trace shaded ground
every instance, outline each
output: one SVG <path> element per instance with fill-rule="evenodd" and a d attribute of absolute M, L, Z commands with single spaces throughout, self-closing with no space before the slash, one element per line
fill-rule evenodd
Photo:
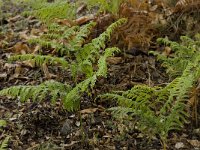
<path fill-rule="evenodd" d="M 122 122 L 114 120 L 105 109 L 114 104 L 98 101 L 94 101 L 95 95 L 91 96 L 86 96 L 82 99 L 82 103 L 80 111 L 75 113 L 70 113 L 62 109 L 62 105 L 59 101 L 53 106 L 48 100 L 38 103 L 27 102 L 22 104 L 18 99 L 14 100 L 10 98 L 0 97 L 0 115 L 1 119 L 5 119 L 9 124 L 4 128 L 0 136 L 1 140 L 7 135 L 11 136 L 9 147 L 14 150 L 29 149 L 27 150 L 38 149 L 83 149 L 87 150 L 92 149 L 108 149 L 126 150 L 161 149 L 162 145 L 157 137 L 153 141 L 149 141 L 148 138 L 139 132 L 134 127 L 134 122 Z M 40 22 L 36 19 L 32 17 L 26 18 L 20 15 L 16 16 L 23 9 L 8 2 L 4 8 L 6 12 L 11 9 L 13 14 L 1 20 L 1 29 L 3 33 L 0 37 L 0 89 L 16 85 L 34 85 L 47 80 L 41 68 L 32 68 L 18 64 L 10 64 L 6 61 L 12 51 L 15 53 L 18 49 L 15 45 L 20 43 L 20 49 L 23 45 L 30 47 L 32 46 L 27 44 L 23 37 L 23 33 L 30 34 L 39 34 L 42 27 Z M 108 78 L 99 80 L 93 93 L 97 94 L 114 90 L 126 90 L 137 84 L 145 83 L 151 85 L 164 85 L 168 82 L 168 78 L 153 56 L 148 56 L 142 53 L 137 55 L 124 53 L 116 57 L 113 57 L 108 60 L 109 66 L 109 73 Z M 169 149 L 199 149 L 200 128 L 191 123 L 185 127 L 182 131 L 173 133 L 169 137 Z M 54 78 L 59 81 L 64 81 L 63 76 L 67 78 L 66 73 L 59 70 L 59 68 L 49 67 L 50 73 L 58 75 Z"/>

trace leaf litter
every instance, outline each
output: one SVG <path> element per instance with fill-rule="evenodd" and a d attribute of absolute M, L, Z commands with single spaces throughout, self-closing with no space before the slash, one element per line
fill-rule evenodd
<path fill-rule="evenodd" d="M 147 84 L 150 86 L 166 84 L 169 80 L 163 69 L 153 56 L 149 56 L 146 50 L 152 48 L 161 49 L 154 44 L 150 44 L 149 40 L 155 37 L 145 37 L 141 31 L 133 31 L 129 30 L 131 25 L 136 25 L 143 28 L 143 15 L 137 16 L 142 24 L 138 24 L 132 19 L 129 24 L 121 29 L 119 37 L 123 42 L 118 44 L 124 50 L 124 54 L 114 57 L 108 58 L 109 74 L 106 79 L 100 79 L 95 87 L 94 95 L 90 96 L 85 96 L 82 101 L 81 108 L 79 112 L 72 113 L 68 112 L 62 108 L 62 104 L 57 101 L 55 105 L 51 104 L 47 97 L 45 101 L 37 103 L 29 101 L 25 103 L 21 103 L 18 98 L 13 100 L 11 97 L 0 97 L 0 118 L 7 120 L 7 126 L 1 130 L 0 141 L 7 135 L 11 136 L 9 144 L 9 148 L 14 150 L 21 149 L 33 150 L 38 149 L 115 149 L 161 149 L 162 146 L 159 140 L 155 137 L 153 141 L 149 142 L 148 138 L 139 132 L 135 127 L 135 122 L 118 121 L 113 119 L 110 113 L 105 109 L 114 104 L 98 101 L 94 101 L 96 95 L 106 92 L 110 92 L 116 90 L 126 90 L 137 84 Z M 12 53 L 19 54 L 24 54 L 38 52 L 39 46 L 34 47 L 27 42 L 31 37 L 36 37 L 45 32 L 45 29 L 40 21 L 33 17 L 27 17 L 21 16 L 19 12 L 23 11 L 23 6 L 19 6 L 11 1 L 6 1 L 4 11 L 8 13 L 8 9 L 12 12 L 10 16 L 2 19 L 1 24 L 4 33 L 0 35 L 0 89 L 16 85 L 36 85 L 48 79 L 54 78 L 59 81 L 64 81 L 63 77 L 71 79 L 66 76 L 67 72 L 58 71 L 59 68 L 44 66 L 40 68 L 36 68 L 32 62 L 27 62 L 11 64 L 5 61 Z M 199 128 L 194 129 L 192 125 L 187 127 L 183 131 L 175 133 L 169 136 L 169 149 L 198 149 L 200 146 L 199 142 L 200 136 Z M 112 20 L 112 16 L 106 14 L 97 18 L 98 24 L 96 30 L 101 32 Z M 77 19 L 76 23 L 80 25 L 95 19 L 95 14 L 86 14 Z M 154 24 L 158 22 L 165 24 L 164 13 L 160 16 L 156 16 L 157 20 Z M 128 12 L 133 11 L 125 5 L 122 9 L 125 16 L 129 17 Z M 82 4 L 77 11 L 77 13 L 83 13 L 86 5 Z M 154 12 L 161 4 L 152 5 L 151 11 Z M 60 20 L 61 24 L 71 25 L 68 20 Z M 136 40 L 132 34 L 138 34 L 138 39 L 142 39 L 145 43 Z M 168 56 L 171 50 L 166 47 L 163 52 Z M 147 32 L 152 31 L 150 27 L 144 30 Z M 170 18 L 174 21 L 176 14 Z M 129 32 L 129 36 L 126 36 L 124 32 Z M 112 43 L 117 42 L 114 37 Z M 173 11 L 178 11 L 179 7 Z M 184 12 L 184 16 L 188 11 Z M 108 20 L 107 24 L 104 20 Z M 171 26 L 169 30 L 173 30 Z M 180 30 L 185 30 L 180 27 Z"/>

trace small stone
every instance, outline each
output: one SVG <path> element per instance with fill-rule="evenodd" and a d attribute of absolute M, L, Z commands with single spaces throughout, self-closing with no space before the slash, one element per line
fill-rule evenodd
<path fill-rule="evenodd" d="M 185 145 L 181 142 L 177 142 L 175 145 L 175 148 L 178 149 L 185 147 L 183 146 Z"/>
<path fill-rule="evenodd" d="M 72 131 L 71 127 L 70 123 L 71 125 L 71 122 L 68 118 L 63 125 L 61 129 L 61 134 L 65 136 L 69 135 Z"/>

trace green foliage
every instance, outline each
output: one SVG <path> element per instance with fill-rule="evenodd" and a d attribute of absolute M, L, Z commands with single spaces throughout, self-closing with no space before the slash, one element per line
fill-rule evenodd
<path fill-rule="evenodd" d="M 86 2 L 89 8 L 90 9 L 95 6 L 99 7 L 99 12 L 103 12 L 105 11 L 109 12 L 113 14 L 118 14 L 120 4 L 125 0 L 108 0 L 110 1 L 106 0 L 84 0 L 84 2 Z"/>
<path fill-rule="evenodd" d="M 41 55 L 28 54 L 24 54 L 22 55 L 15 55 L 10 57 L 9 60 L 10 61 L 14 61 L 18 60 L 21 61 L 30 60 L 34 61 L 35 65 L 38 66 L 42 66 L 42 64 L 55 65 L 60 64 L 63 68 L 64 69 L 68 67 L 68 62 L 63 58 L 61 58 L 53 56 Z"/>
<path fill-rule="evenodd" d="M 79 71 L 85 73 L 87 77 L 89 77 L 93 75 L 93 65 L 99 58 L 101 51 L 99 50 L 102 50 L 106 48 L 106 42 L 110 40 L 111 35 L 116 28 L 120 26 L 126 22 L 126 21 L 127 20 L 122 18 L 117 21 L 109 26 L 106 30 L 105 32 L 104 32 L 98 37 L 92 40 L 92 42 L 84 45 L 83 48 L 80 48 L 75 55 L 76 55 L 76 59 L 77 63 L 73 66 L 73 75 L 75 76 Z"/>
<path fill-rule="evenodd" d="M 3 5 L 3 2 L 4 1 L 0 0 L 0 7 L 1 9 Z M 2 16 L 2 10 L 0 9 L 0 19 Z"/>
<path fill-rule="evenodd" d="M 74 27 L 71 31 L 69 27 L 70 33 L 62 32 L 64 27 L 55 28 L 59 26 L 55 24 L 49 27 L 51 33 L 56 33 L 57 39 L 59 41 L 67 40 L 67 41 L 62 48 L 69 52 L 62 57 L 59 57 L 42 55 L 38 54 L 39 55 L 29 54 L 12 56 L 10 59 L 11 61 L 24 60 L 31 60 L 35 61 L 35 64 L 40 66 L 44 63 L 54 65 L 60 64 L 64 68 L 71 66 L 71 74 L 76 78 L 77 76 L 85 74 L 86 78 L 78 83 L 73 88 L 68 85 L 54 81 L 47 81 L 39 85 L 33 86 L 13 86 L 9 88 L 0 91 L 0 96 L 9 95 L 15 98 L 19 97 L 22 102 L 30 99 L 39 101 L 46 98 L 47 96 L 51 96 L 51 101 L 54 102 L 58 99 L 61 99 L 64 105 L 63 105 L 67 110 L 72 111 L 79 109 L 80 105 L 80 100 L 83 93 L 88 93 L 95 85 L 96 81 L 99 76 L 106 77 L 107 75 L 107 66 L 106 59 L 111 56 L 115 53 L 120 51 L 117 47 L 110 48 L 106 48 L 106 42 L 110 40 L 111 35 L 115 29 L 126 22 L 126 19 L 120 19 L 114 23 L 109 26 L 105 32 L 104 32 L 98 37 L 94 39 L 90 42 L 86 44 L 84 43 L 95 23 L 92 22 L 81 27 Z M 50 44 L 52 46 L 49 38 L 56 38 L 53 36 L 49 36 L 46 34 L 45 38 L 49 39 L 48 44 L 43 44 L 44 39 L 37 39 L 37 43 L 42 45 L 41 46 Z M 67 55 L 71 57 L 68 57 L 68 62 L 64 59 Z M 56 51 L 57 47 L 54 47 Z M 73 38 L 70 37 L 73 36 Z"/>
<path fill-rule="evenodd" d="M 62 19 L 71 19 L 75 18 L 75 5 L 74 5 L 70 3 L 65 0 L 55 0 L 55 1 L 50 3 L 45 0 L 26 0 L 27 3 L 31 6 L 33 10 L 31 11 L 27 11 L 23 13 L 26 14 L 32 14 L 39 18 L 41 21 L 46 22 L 48 23 L 53 21 L 55 18 Z"/>
<path fill-rule="evenodd" d="M 158 43 L 163 44 L 167 46 L 170 46 L 172 50 L 174 53 L 170 56 L 169 57 L 165 55 L 160 54 L 157 52 L 150 52 L 156 55 L 158 59 L 159 60 L 163 62 L 162 65 L 168 70 L 166 70 L 169 75 L 173 77 L 175 77 L 180 76 L 185 69 L 189 63 L 189 62 L 193 61 L 196 56 L 197 55 L 199 54 L 200 40 L 200 34 L 197 34 L 195 37 L 196 40 L 194 40 L 186 36 L 183 36 L 179 39 L 181 39 L 181 43 L 180 44 L 176 42 L 170 41 L 166 38 L 160 38 L 156 41 L 158 41 Z"/>
<path fill-rule="evenodd" d="M 72 88 L 68 85 L 58 82 L 51 80 L 49 81 L 47 81 L 39 85 L 35 86 L 13 86 L 9 88 L 4 89 L 0 91 L 0 96 L 4 95 L 8 95 L 14 97 L 12 98 L 17 98 L 19 95 L 21 101 L 24 102 L 31 98 L 34 101 L 40 101 L 44 99 L 49 96 L 51 96 L 51 101 L 54 102 L 58 99 L 60 98 L 63 99 L 63 98 L 67 92 L 69 92 L 71 89 Z"/>
<path fill-rule="evenodd" d="M 4 120 L 0 120 L 0 127 L 5 127 L 6 125 L 6 121 Z"/>
<path fill-rule="evenodd" d="M 86 38 L 90 35 L 92 28 L 97 24 L 93 22 L 91 22 L 87 24 L 80 27 L 78 26 L 74 26 L 70 28 L 65 26 L 61 26 L 57 24 L 54 23 L 54 24 L 49 25 L 49 32 L 43 35 L 39 38 L 30 39 L 29 42 L 32 44 L 40 44 L 42 47 L 47 48 L 52 48 L 56 51 L 61 55 L 70 54 L 68 53 L 76 51 L 81 48 L 84 43 Z"/>
<path fill-rule="evenodd" d="M 200 76 L 200 39 L 198 34 L 196 37 L 197 40 L 193 40 L 187 37 L 181 37 L 182 43 L 179 44 L 165 39 L 158 39 L 158 41 L 161 41 L 170 46 L 175 52 L 173 57 L 169 58 L 157 53 L 159 59 L 163 61 L 167 68 L 169 67 L 173 68 L 174 72 L 172 74 L 176 73 L 176 78 L 170 83 L 165 87 L 150 87 L 146 85 L 136 85 L 130 90 L 123 92 L 120 94 L 116 93 L 112 93 L 104 94 L 100 96 L 103 99 L 107 99 L 116 100 L 119 106 L 111 108 L 110 109 L 115 117 L 119 118 L 133 118 L 137 120 L 137 126 L 139 130 L 151 137 L 159 135 L 163 142 L 165 143 L 167 139 L 168 133 L 172 130 L 178 130 L 182 128 L 186 122 L 187 124 L 189 115 L 186 110 L 187 107 L 186 104 L 189 98 L 190 91 L 197 81 Z M 186 62 L 186 65 L 180 67 L 179 61 L 183 61 Z"/>
<path fill-rule="evenodd" d="M 67 110 L 71 111 L 76 110 L 79 108 L 80 104 L 80 97 L 81 93 L 88 92 L 90 88 L 93 88 L 97 79 L 97 77 L 101 76 L 106 77 L 107 73 L 107 67 L 106 58 L 112 56 L 115 52 L 119 52 L 119 49 L 114 47 L 115 48 L 107 48 L 104 53 L 104 55 L 102 55 L 98 61 L 98 69 L 94 74 L 83 81 L 76 85 L 77 86 L 67 94 L 64 101 L 64 106 Z"/>
<path fill-rule="evenodd" d="M 0 146 L 0 150 L 7 150 L 9 139 L 11 137 L 7 137 L 1 142 Z"/>
<path fill-rule="evenodd" d="M 4 140 L 0 142 L 0 150 L 7 150 L 9 138 L 11 137 L 7 136 Z M 5 127 L 7 123 L 6 122 L 5 120 L 0 120 L 0 130 L 1 128 L 1 127 Z"/>

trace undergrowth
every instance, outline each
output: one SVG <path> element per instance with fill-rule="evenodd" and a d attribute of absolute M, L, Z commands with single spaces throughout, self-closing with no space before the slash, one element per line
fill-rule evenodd
<path fill-rule="evenodd" d="M 66 18 L 70 19 L 74 19 L 75 17 L 75 13 L 76 7 L 74 4 L 70 4 L 68 1 L 64 0 L 56 0 L 53 2 L 49 2 L 46 0 L 20 0 L 23 2 L 27 4 L 30 8 L 23 12 L 24 15 L 33 15 L 40 19 L 42 21 L 46 23 L 52 22 L 55 19 L 66 19 Z"/>
<path fill-rule="evenodd" d="M 34 15 L 48 26 L 48 32 L 37 38 L 30 39 L 29 43 L 35 45 L 40 45 L 41 48 L 35 53 L 11 56 L 8 61 L 22 61 L 31 60 L 35 65 L 39 67 L 43 65 L 61 66 L 61 69 L 69 71 L 75 84 L 71 86 L 68 82 L 61 83 L 54 80 L 46 81 L 37 85 L 27 85 L 13 86 L 0 91 L 0 96 L 8 95 L 14 98 L 18 98 L 23 102 L 28 100 L 39 101 L 46 99 L 50 99 L 53 104 L 58 100 L 62 100 L 63 107 L 69 111 L 79 110 L 81 99 L 84 93 L 89 94 L 99 77 L 106 77 L 108 73 L 106 59 L 111 56 L 120 51 L 117 47 L 107 47 L 107 43 L 111 38 L 114 31 L 119 27 L 126 23 L 127 19 L 120 19 L 111 25 L 101 34 L 98 37 L 91 40 L 89 37 L 96 24 L 92 21 L 82 26 L 77 26 L 73 24 L 63 26 L 53 22 L 57 19 L 67 19 L 72 20 L 76 18 L 75 14 L 76 10 L 76 3 L 70 3 L 65 0 L 55 0 L 53 3 L 46 0 L 18 0 L 25 2 L 31 6 L 31 10 L 24 12 L 25 15 Z M 166 38 L 159 38 L 157 43 L 170 47 L 172 51 L 168 56 L 157 52 L 151 52 L 162 62 L 162 66 L 166 68 L 166 71 L 170 76 L 173 81 L 164 87 L 150 87 L 146 85 L 137 85 L 127 91 L 117 92 L 104 94 L 99 96 L 102 100 L 115 100 L 119 106 L 109 109 L 116 118 L 133 119 L 137 121 L 136 126 L 140 131 L 146 134 L 151 138 L 159 136 L 163 143 L 164 148 L 166 148 L 167 138 L 170 131 L 175 130 L 180 130 L 185 124 L 189 122 L 189 114 L 187 111 L 187 103 L 190 98 L 191 89 L 195 86 L 200 76 L 200 35 L 196 34 L 195 40 L 183 35 L 180 43 L 171 41 Z M 124 9 L 122 9 L 121 15 L 130 17 L 129 22 L 125 27 L 121 29 L 127 35 L 126 39 L 129 49 L 138 44 L 149 47 L 151 37 L 145 33 L 152 27 L 148 25 L 152 23 L 150 12 L 142 11 L 142 15 L 136 15 L 132 19 L 132 14 L 139 14 L 140 11 L 131 11 L 127 5 L 123 5 Z M 140 3 L 139 1 L 111 0 L 107 4 L 107 0 L 86 0 L 88 9 L 98 6 L 100 12 L 109 12 L 115 15 L 119 13 L 119 9 L 122 2 L 129 2 L 132 4 Z M 8 137 L 1 144 L 2 149 L 7 147 Z M 149 10 L 145 0 L 143 5 L 140 9 Z M 52 55 L 47 55 L 50 51 Z M 133 32 L 135 29 L 140 31 Z M 0 0 L 0 8 L 2 1 Z"/>
<path fill-rule="evenodd" d="M 88 6 L 89 10 L 93 7 L 99 7 L 99 12 L 104 12 L 106 11 L 111 13 L 115 15 L 119 13 L 120 4 L 124 1 L 126 0 L 108 0 L 110 1 L 104 0 L 84 0 L 84 2 L 86 2 Z"/>
<path fill-rule="evenodd" d="M 0 150 L 6 150 L 8 146 L 9 138 L 11 137 L 8 136 L 1 141 L 0 142 Z M 6 124 L 7 124 L 5 120 L 0 120 L 0 132 L 2 129 L 1 128 L 6 126 Z"/>
<path fill-rule="evenodd" d="M 184 36 L 181 37 L 181 43 L 173 42 L 163 38 L 158 39 L 158 42 L 167 46 L 170 46 L 174 53 L 170 57 L 165 55 L 153 52 L 155 54 L 156 54 L 159 60 L 162 61 L 162 65 L 167 68 L 167 72 L 174 77 L 174 80 L 165 87 L 150 87 L 146 85 L 136 85 L 130 90 L 119 93 L 110 93 L 104 94 L 99 97 L 106 100 L 110 99 L 112 100 L 116 100 L 119 106 L 108 109 L 112 111 L 113 115 L 118 118 L 133 118 L 137 120 L 137 128 L 144 133 L 145 133 L 151 138 L 159 135 L 165 147 L 167 139 L 168 133 L 173 130 L 180 130 L 188 121 L 189 115 L 187 111 L 187 105 L 192 87 L 194 87 L 200 76 L 200 36 L 196 34 L 196 41 L 188 37 Z"/>
<path fill-rule="evenodd" d="M 22 13 L 25 15 L 33 15 L 37 17 L 42 20 L 42 21 L 47 23 L 51 22 L 55 19 L 69 19 L 71 20 L 76 18 L 76 10 L 79 3 L 83 2 L 87 4 L 87 7 L 90 12 L 93 8 L 97 7 L 99 13 L 108 12 L 114 14 L 112 15 L 117 15 L 119 12 L 120 5 L 124 0 L 109 0 L 111 1 L 103 0 L 86 0 L 82 1 L 82 0 L 75 2 L 69 2 L 65 0 L 54 0 L 54 2 L 49 2 L 46 0 L 20 0 L 24 2 L 26 2 L 30 7 L 31 5 L 31 10 L 28 10 Z"/>
<path fill-rule="evenodd" d="M 10 95 L 14 98 L 20 97 L 20 101 L 27 101 L 28 99 L 37 100 L 39 101 L 46 98 L 47 96 L 51 97 L 52 102 L 55 102 L 56 100 L 61 99 L 63 103 L 64 108 L 70 111 L 78 110 L 80 106 L 80 100 L 83 93 L 88 93 L 93 88 L 98 77 L 106 77 L 107 73 L 107 66 L 106 59 L 111 56 L 115 53 L 121 51 L 115 47 L 110 48 L 106 48 L 106 43 L 110 38 L 115 29 L 125 23 L 127 19 L 121 19 L 110 25 L 100 36 L 87 43 L 85 42 L 95 24 L 96 23 L 92 22 L 80 27 L 75 26 L 67 29 L 63 32 L 63 26 L 56 24 L 57 28 L 49 27 L 49 32 L 39 38 L 30 40 L 32 44 L 36 43 L 42 45 L 40 46 L 44 48 L 38 52 L 38 54 L 31 54 L 15 55 L 10 57 L 8 61 L 20 61 L 31 60 L 37 66 L 41 66 L 42 64 L 53 65 L 60 65 L 62 69 L 69 70 L 74 79 L 74 83 L 78 82 L 74 88 L 67 84 L 54 81 L 47 81 L 39 85 L 33 86 L 13 86 L 9 88 L 0 91 L 0 95 Z M 45 52 L 46 47 L 56 52 L 58 56 L 51 55 L 44 55 L 42 50 Z M 83 76 L 84 80 L 80 81 L 76 81 L 78 76 Z M 55 39 L 55 43 L 50 41 Z M 66 42 L 59 43 L 59 41 L 65 41 Z"/>

